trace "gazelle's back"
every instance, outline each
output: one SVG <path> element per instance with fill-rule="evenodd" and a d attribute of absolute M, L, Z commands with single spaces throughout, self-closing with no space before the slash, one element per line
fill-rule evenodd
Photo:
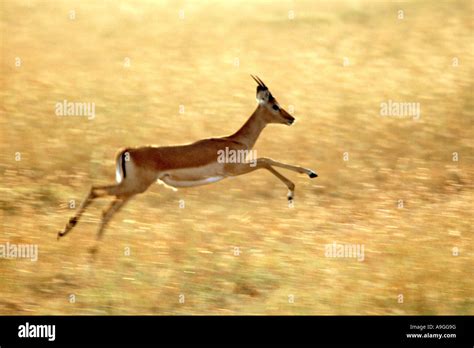
<path fill-rule="evenodd" d="M 131 160 L 135 163 L 139 163 L 143 167 L 157 171 L 195 167 L 200 167 L 217 161 L 218 154 L 220 150 L 224 151 L 227 149 L 244 149 L 245 145 L 223 138 L 212 138 L 198 141 L 194 143 L 190 144 L 174 146 L 149 146 L 125 149 L 120 153 L 128 152 Z M 182 155 L 184 153 L 188 154 L 184 159 Z"/>

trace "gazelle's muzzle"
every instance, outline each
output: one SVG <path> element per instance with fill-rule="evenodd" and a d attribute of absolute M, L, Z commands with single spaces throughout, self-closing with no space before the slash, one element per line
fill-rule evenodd
<path fill-rule="evenodd" d="M 285 120 L 287 125 L 292 125 L 294 123 L 295 119 L 294 117 L 289 114 L 289 113 L 282 109 L 281 110 L 282 115 Z"/>

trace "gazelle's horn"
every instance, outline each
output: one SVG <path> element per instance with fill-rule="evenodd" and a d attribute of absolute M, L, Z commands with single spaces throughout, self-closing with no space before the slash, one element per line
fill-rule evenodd
<path fill-rule="evenodd" d="M 259 86 L 264 87 L 262 84 L 255 76 L 251 75 L 250 75 L 257 83 Z"/>
<path fill-rule="evenodd" d="M 262 87 L 267 88 L 268 90 L 268 88 L 258 76 L 257 77 L 258 81 L 261 83 Z"/>

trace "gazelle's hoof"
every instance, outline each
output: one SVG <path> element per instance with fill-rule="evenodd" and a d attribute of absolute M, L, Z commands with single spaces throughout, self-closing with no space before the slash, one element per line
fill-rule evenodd
<path fill-rule="evenodd" d="M 74 227 L 77 223 L 78 220 L 77 217 L 71 217 L 69 220 L 69 225 L 72 227 Z"/>
<path fill-rule="evenodd" d="M 315 178 L 319 176 L 314 172 L 312 171 L 308 174 L 310 178 Z"/>
<path fill-rule="evenodd" d="M 99 249 L 98 246 L 92 246 L 94 247 L 90 247 L 88 250 L 91 255 L 94 256 L 97 254 Z"/>
<path fill-rule="evenodd" d="M 294 197 L 294 192 L 295 191 L 289 190 L 287 196 L 288 201 L 292 201 Z"/>

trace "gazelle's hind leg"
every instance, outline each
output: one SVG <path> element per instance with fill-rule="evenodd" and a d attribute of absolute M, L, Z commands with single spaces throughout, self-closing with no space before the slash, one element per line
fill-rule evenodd
<path fill-rule="evenodd" d="M 105 196 L 110 195 L 116 195 L 116 196 L 127 193 L 125 187 L 123 183 L 114 185 L 94 186 L 90 188 L 89 192 L 84 200 L 81 204 L 74 216 L 70 218 L 68 222 L 62 231 L 58 232 L 58 239 L 64 236 L 72 230 L 79 220 L 85 210 L 92 202 L 96 198 Z"/>
<path fill-rule="evenodd" d="M 97 239 L 100 240 L 103 234 L 105 228 L 111 219 L 113 215 L 119 211 L 131 197 L 131 196 L 120 196 L 118 197 L 112 201 L 108 208 L 105 209 L 102 214 L 102 217 L 99 228 L 97 232 Z"/>
<path fill-rule="evenodd" d="M 130 195 L 126 196 L 116 197 L 110 204 L 103 212 L 101 221 L 97 233 L 97 239 L 99 242 L 103 235 L 105 228 L 108 224 L 114 214 L 118 212 L 128 201 L 128 200 L 133 196 Z M 92 256 L 95 257 L 99 249 L 99 245 L 98 243 L 89 250 Z"/>

